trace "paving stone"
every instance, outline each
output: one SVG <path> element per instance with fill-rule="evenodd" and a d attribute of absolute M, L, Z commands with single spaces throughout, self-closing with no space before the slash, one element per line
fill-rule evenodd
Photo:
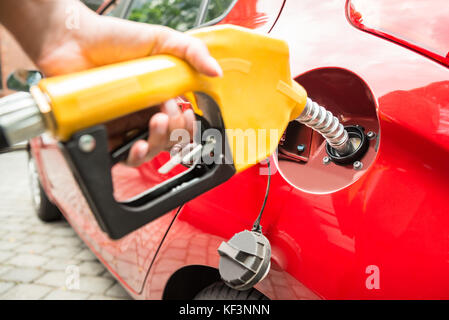
<path fill-rule="evenodd" d="M 38 219 L 33 208 L 28 184 L 26 151 L 0 155 L 0 175 L 2 179 L 0 186 L 0 299 L 83 299 L 116 300 L 130 298 L 117 282 L 86 246 L 67 222 L 63 220 L 50 223 L 44 223 Z M 69 266 L 79 266 L 80 280 L 79 278 L 80 290 L 67 290 L 70 273 L 65 273 Z"/>
<path fill-rule="evenodd" d="M 17 246 L 14 251 L 21 253 L 28 253 L 32 254 L 37 253 L 41 253 L 45 251 L 50 248 L 51 245 L 50 245 L 46 243 L 23 243 L 25 244 L 21 244 L 18 248 Z"/>
<path fill-rule="evenodd" d="M 21 284 L 16 286 L 15 286 L 10 289 L 3 294 L 0 299 L 7 300 L 34 300 L 43 298 L 47 294 L 52 290 L 52 288 L 45 286 L 33 284 Z"/>
<path fill-rule="evenodd" d="M 52 258 L 52 259 L 42 266 L 40 267 L 43 269 L 49 271 L 64 271 L 66 270 L 68 266 L 75 265 L 79 265 L 82 263 L 78 260 L 70 259 L 64 259 Z"/>
<path fill-rule="evenodd" d="M 15 242 L 11 241 L 12 242 L 5 240 L 0 240 L 0 251 L 9 251 L 19 246 L 19 242 Z"/>
<path fill-rule="evenodd" d="M 48 243 L 49 239 L 50 241 L 50 237 L 49 235 L 41 234 L 30 234 L 29 236 L 24 239 L 23 238 L 23 243 Z"/>
<path fill-rule="evenodd" d="M 39 225 L 33 227 L 32 230 L 33 234 L 38 234 L 49 235 L 53 230 L 54 229 L 50 226 L 52 225 L 43 224 L 39 224 Z"/>
<path fill-rule="evenodd" d="M 2 294 L 14 286 L 15 284 L 11 282 L 8 282 L 0 281 L 0 295 Z"/>
<path fill-rule="evenodd" d="M 81 246 L 82 244 L 82 240 L 77 237 L 68 237 L 54 236 L 56 237 L 51 237 L 51 238 L 48 242 L 48 244 L 53 245 L 74 246 Z"/>
<path fill-rule="evenodd" d="M 114 282 L 113 280 L 100 277 L 82 276 L 80 279 L 80 291 L 83 291 L 97 294 L 101 294 L 111 287 Z"/>
<path fill-rule="evenodd" d="M 4 224 L 0 226 L 0 230 L 3 232 L 22 232 L 27 229 L 28 226 L 23 224 L 13 223 L 8 222 L 7 224 Z"/>
<path fill-rule="evenodd" d="M 129 298 L 129 294 L 126 291 L 120 284 L 116 283 L 111 288 L 106 291 L 106 295 L 109 296 L 126 299 Z"/>
<path fill-rule="evenodd" d="M 19 254 L 9 260 L 9 264 L 16 265 L 16 266 L 33 267 L 37 267 L 41 266 L 47 262 L 48 258 L 42 256 L 30 254 Z"/>
<path fill-rule="evenodd" d="M 103 274 L 105 270 L 105 269 L 101 263 L 96 261 L 85 261 L 79 265 L 81 274 L 97 276 Z"/>
<path fill-rule="evenodd" d="M 15 267 L 4 273 L 0 274 L 0 278 L 1 280 L 26 283 L 30 282 L 34 280 L 43 274 L 44 272 L 36 268 L 21 268 Z"/>
<path fill-rule="evenodd" d="M 11 233 L 7 233 L 1 238 L 11 242 L 16 242 L 16 241 L 20 242 L 20 240 L 22 240 L 28 237 L 29 235 L 25 232 L 20 233 L 16 232 L 9 232 Z"/>
<path fill-rule="evenodd" d="M 35 281 L 35 283 L 61 288 L 65 288 L 68 275 L 64 272 L 59 271 L 55 271 L 53 272 L 49 272 L 45 274 L 40 278 Z"/>
<path fill-rule="evenodd" d="M 6 265 L 0 265 L 0 275 L 1 275 L 6 272 L 10 270 L 13 267 Z"/>
<path fill-rule="evenodd" d="M 10 251 L 0 251 L 0 263 L 3 263 L 7 260 L 14 256 L 14 253 Z"/>
<path fill-rule="evenodd" d="M 84 300 L 88 298 L 89 294 L 90 293 L 86 293 L 73 290 L 66 290 L 61 289 L 50 292 L 44 299 L 45 300 Z"/>
<path fill-rule="evenodd" d="M 76 255 L 74 257 L 75 259 L 84 260 L 94 261 L 98 261 L 98 260 L 94 254 L 88 249 L 86 249 L 88 248 L 84 249 Z"/>
<path fill-rule="evenodd" d="M 59 258 L 71 258 L 81 251 L 81 249 L 77 247 L 65 246 L 56 246 L 51 248 L 44 253 L 43 253 L 45 256 Z"/>
<path fill-rule="evenodd" d="M 76 235 L 76 233 L 73 229 L 68 226 L 64 228 L 62 228 L 56 229 L 51 231 L 51 235 L 58 236 L 63 236 L 72 237 Z"/>

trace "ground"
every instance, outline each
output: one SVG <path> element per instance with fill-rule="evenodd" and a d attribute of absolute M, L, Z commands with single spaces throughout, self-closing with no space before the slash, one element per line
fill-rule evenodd
<path fill-rule="evenodd" d="M 0 155 L 0 300 L 5 299 L 129 299 L 128 294 L 124 290 L 83 243 L 67 222 L 63 221 L 47 224 L 40 222 L 34 214 L 31 202 L 27 172 L 27 157 L 24 151 Z M 72 288 L 78 284 L 79 289 Z M 75 278 L 78 273 L 79 277 Z"/>

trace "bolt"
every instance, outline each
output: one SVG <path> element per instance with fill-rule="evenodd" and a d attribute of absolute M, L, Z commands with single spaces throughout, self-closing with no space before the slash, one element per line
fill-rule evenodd
<path fill-rule="evenodd" d="M 363 163 L 359 161 L 355 161 L 353 164 L 353 168 L 356 170 L 359 170 L 363 168 Z"/>
<path fill-rule="evenodd" d="M 366 135 L 369 140 L 371 140 L 375 138 L 376 137 L 376 133 L 372 132 L 374 131 L 369 131 Z"/>
<path fill-rule="evenodd" d="M 81 151 L 85 152 L 86 153 L 92 152 L 95 149 L 96 145 L 96 141 L 94 137 L 88 134 L 84 134 L 86 135 L 82 135 L 79 139 L 78 145 Z"/>
<path fill-rule="evenodd" d="M 299 144 L 297 147 L 297 151 L 301 153 L 302 152 L 305 150 L 305 145 L 303 144 Z"/>
<path fill-rule="evenodd" d="M 329 157 L 325 156 L 323 159 L 323 164 L 327 165 L 328 164 L 330 163 L 331 159 Z"/>

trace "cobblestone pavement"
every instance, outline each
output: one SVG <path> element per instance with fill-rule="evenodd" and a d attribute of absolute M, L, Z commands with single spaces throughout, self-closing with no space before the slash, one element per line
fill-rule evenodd
<path fill-rule="evenodd" d="M 17 152 L 0 155 L 0 299 L 130 299 L 127 293 L 123 289 L 83 243 L 67 222 L 63 221 L 47 224 L 40 222 L 35 215 L 31 203 L 27 172 L 27 157 L 25 152 Z M 80 289 L 69 289 L 78 283 Z M 77 279 L 76 274 L 79 274 L 79 283 Z"/>

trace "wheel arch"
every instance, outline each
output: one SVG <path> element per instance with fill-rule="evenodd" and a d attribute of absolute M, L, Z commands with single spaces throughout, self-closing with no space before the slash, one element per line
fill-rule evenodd
<path fill-rule="evenodd" d="M 194 298 L 197 293 L 215 282 L 220 281 L 219 271 L 213 267 L 202 265 L 188 265 L 190 266 L 185 266 L 179 269 L 174 273 L 169 278 L 164 289 L 162 299 L 165 300 L 190 300 Z"/>

